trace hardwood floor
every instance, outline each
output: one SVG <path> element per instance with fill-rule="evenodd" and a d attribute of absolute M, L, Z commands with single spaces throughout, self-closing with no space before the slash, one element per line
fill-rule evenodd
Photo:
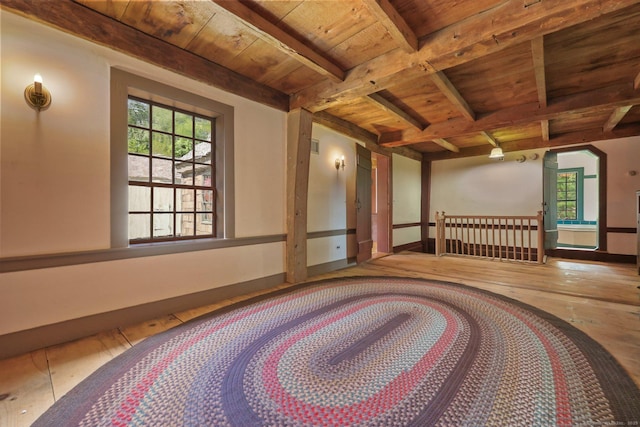
<path fill-rule="evenodd" d="M 432 255 L 404 252 L 400 254 L 377 258 L 366 263 L 313 278 L 309 281 L 325 278 L 358 275 L 385 275 L 419 277 L 457 282 L 507 296 L 539 308 L 559 317 L 585 332 L 604 346 L 630 374 L 636 383 L 640 384 L 640 279 L 633 265 L 580 262 L 549 258 L 546 264 L 536 265 L 458 257 L 436 257 Z M 108 331 L 76 341 L 39 350 L 9 359 L 0 360 L 0 427 L 15 427 L 28 426 L 55 401 L 99 367 L 145 338 L 198 316 L 257 294 L 250 294 L 131 326 Z M 273 289 L 285 288 L 288 284 L 283 284 Z"/>

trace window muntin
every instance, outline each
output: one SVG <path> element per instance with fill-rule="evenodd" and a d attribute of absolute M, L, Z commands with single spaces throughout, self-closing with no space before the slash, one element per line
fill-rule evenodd
<path fill-rule="evenodd" d="M 139 98 L 128 96 L 128 172 L 129 194 L 129 241 L 133 243 L 189 239 L 215 236 L 215 189 L 214 152 L 215 119 Z"/>

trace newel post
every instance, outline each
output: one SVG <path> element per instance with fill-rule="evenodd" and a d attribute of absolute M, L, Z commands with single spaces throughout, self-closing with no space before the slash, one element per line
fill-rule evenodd
<path fill-rule="evenodd" d="M 436 256 L 440 256 L 444 255 L 445 251 L 445 212 L 442 212 L 441 216 L 439 212 L 436 212 L 435 218 L 436 226 L 436 231 L 435 254 Z"/>
<path fill-rule="evenodd" d="M 537 211 L 538 234 L 537 255 L 537 260 L 538 264 L 542 264 L 544 261 L 544 244 L 545 240 L 544 233 L 544 226 L 543 211 Z"/>

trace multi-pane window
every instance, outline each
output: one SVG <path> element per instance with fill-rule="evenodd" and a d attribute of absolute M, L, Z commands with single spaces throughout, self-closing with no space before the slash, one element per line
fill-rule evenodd
<path fill-rule="evenodd" d="M 129 239 L 133 243 L 187 239 L 215 236 L 215 183 L 213 179 L 215 163 L 213 141 L 215 123 L 214 119 L 135 97 L 128 97 L 128 172 L 129 194 Z"/>
<path fill-rule="evenodd" d="M 579 210 L 579 175 L 577 171 L 559 171 L 557 175 L 557 208 L 558 220 L 578 220 Z"/>

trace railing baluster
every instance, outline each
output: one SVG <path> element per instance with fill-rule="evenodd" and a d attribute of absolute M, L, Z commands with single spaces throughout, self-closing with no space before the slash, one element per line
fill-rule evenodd
<path fill-rule="evenodd" d="M 455 244 L 456 250 L 456 254 L 459 254 L 460 252 L 461 247 L 461 243 L 459 235 L 459 219 L 456 218 L 456 222 L 455 233 L 456 239 Z"/>
<path fill-rule="evenodd" d="M 518 221 L 520 221 L 520 244 L 519 246 L 521 253 L 520 257 L 521 261 L 524 261 L 524 223 L 522 218 Z"/>
<path fill-rule="evenodd" d="M 491 227 L 492 235 L 492 258 L 495 258 L 495 218 L 492 218 L 492 223 Z"/>
<path fill-rule="evenodd" d="M 453 215 L 447 216 L 443 213 L 436 212 L 436 255 L 450 254 L 489 258 L 494 258 L 524 262 L 535 262 L 542 263 L 544 259 L 544 233 L 542 212 L 538 212 L 538 216 L 507 216 Z M 536 260 L 533 259 L 534 255 L 533 226 L 535 222 L 537 229 L 537 249 Z"/>
<path fill-rule="evenodd" d="M 487 217 L 486 219 L 485 217 L 484 233 L 484 237 L 485 251 L 484 256 L 486 257 L 490 257 L 489 238 L 489 226 L 490 228 L 489 219 L 491 219 Z"/>
<path fill-rule="evenodd" d="M 532 251 L 531 232 L 531 218 L 528 218 L 527 220 L 528 228 L 527 226 L 528 235 L 527 240 L 528 238 L 528 254 L 527 259 L 528 261 L 532 261 Z"/>
<path fill-rule="evenodd" d="M 517 252 L 516 247 L 517 243 L 516 232 L 516 220 L 514 217 L 512 220 L 513 240 L 513 260 L 516 260 L 517 258 Z"/>

